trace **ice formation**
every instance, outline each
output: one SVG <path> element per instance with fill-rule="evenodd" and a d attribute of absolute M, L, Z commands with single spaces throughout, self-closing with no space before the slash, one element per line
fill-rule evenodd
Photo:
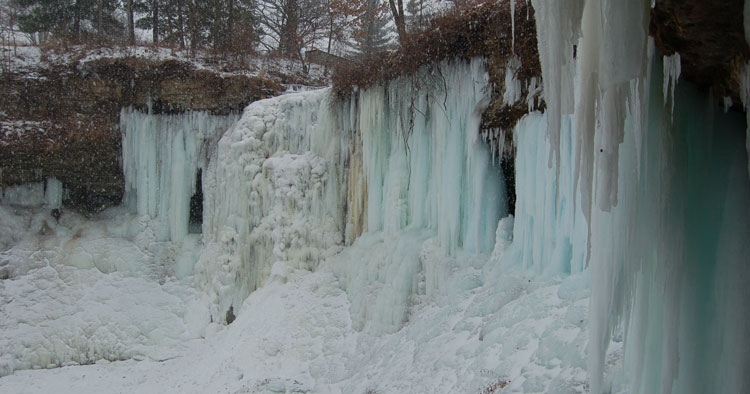
<path fill-rule="evenodd" d="M 247 108 L 242 118 L 220 141 L 205 174 L 204 231 L 205 250 L 197 267 L 198 281 L 212 292 L 216 308 L 213 313 L 216 319 L 222 320 L 228 308 L 240 306 L 249 293 L 262 285 L 268 277 L 274 262 L 284 261 L 296 268 L 315 269 L 319 261 L 339 251 L 346 224 L 347 167 L 349 147 L 347 134 L 331 127 L 323 127 L 329 114 L 325 91 L 312 91 L 288 95 L 255 103 Z"/>
<path fill-rule="evenodd" d="M 124 203 L 134 213 L 145 215 L 158 220 L 157 238 L 162 241 L 169 240 L 181 242 L 188 233 L 190 197 L 195 193 L 197 172 L 208 167 L 208 158 L 218 139 L 229 126 L 236 120 L 236 116 L 216 116 L 203 112 L 190 112 L 180 115 L 153 115 L 130 109 L 123 109 L 120 115 L 121 128 L 123 135 L 123 171 L 126 179 Z"/>
<path fill-rule="evenodd" d="M 455 255 L 460 249 L 471 253 L 490 252 L 494 246 L 494 229 L 504 210 L 504 188 L 498 168 L 493 164 L 489 148 L 478 138 L 479 116 L 487 102 L 486 87 L 488 80 L 481 60 L 477 59 L 470 64 L 442 65 L 437 69 L 356 94 L 347 102 L 332 104 L 327 90 L 284 96 L 248 106 L 242 119 L 223 137 L 206 174 L 206 250 L 199 266 L 199 278 L 213 293 L 217 300 L 214 314 L 219 320 L 232 305 L 239 305 L 249 293 L 265 282 L 275 261 L 286 261 L 296 268 L 315 269 L 320 261 L 333 255 L 363 232 L 379 232 L 386 240 L 419 233 L 403 251 L 389 257 L 399 273 L 385 266 L 382 281 L 391 285 L 391 278 L 397 275 L 402 283 L 382 304 L 401 312 L 387 312 L 401 317 L 384 317 L 385 311 L 368 320 L 386 319 L 384 331 L 399 329 L 410 295 L 416 291 L 416 266 L 421 244 L 433 236 L 444 254 Z M 374 261 L 341 270 L 346 283 L 369 279 L 362 277 L 378 263 Z M 373 301 L 362 296 L 355 304 Z"/>
<path fill-rule="evenodd" d="M 744 123 L 738 114 L 723 114 L 713 103 L 688 86 L 674 85 L 679 73 L 678 56 L 667 58 L 664 64 L 647 39 L 647 2 L 584 1 L 582 14 L 577 6 L 561 10 L 562 2 L 534 2 L 539 15 L 540 47 L 545 83 L 545 100 L 555 106 L 565 100 L 555 88 L 568 76 L 559 72 L 571 58 L 550 48 L 550 37 L 575 37 L 580 33 L 576 87 L 578 94 L 574 115 L 577 133 L 576 166 L 575 174 L 588 227 L 591 283 L 589 369 L 591 392 L 627 391 L 644 393 L 741 392 L 748 389 L 748 357 L 737 349 L 745 349 L 747 341 L 738 334 L 748 329 L 747 290 L 738 285 L 748 274 L 745 242 L 749 231 L 747 211 L 740 202 L 748 199 L 748 183 L 742 176 L 746 152 L 739 149 Z M 607 350 L 618 349 L 624 337 L 623 368 L 608 364 L 612 356 Z M 545 16 L 562 11 L 558 17 L 572 24 L 545 23 Z M 552 136 L 566 117 L 562 116 L 550 122 Z M 665 109 L 668 85 L 672 107 Z M 553 108 L 547 115 L 557 117 L 562 112 Z M 551 137 L 554 146 L 560 139 Z"/>
<path fill-rule="evenodd" d="M 680 55 L 663 58 L 647 37 L 649 1 L 606 0 L 535 1 L 546 113 L 528 113 L 512 131 L 514 140 L 517 203 L 514 215 L 505 216 L 505 184 L 495 156 L 479 136 L 479 118 L 487 100 L 487 77 L 481 60 L 445 62 L 336 102 L 328 90 L 295 93 L 251 104 L 238 121 L 196 113 L 164 117 L 123 110 L 126 209 L 109 211 L 92 223 L 70 214 L 56 224 L 41 207 L 57 207 L 64 191 L 57 180 L 5 189 L 0 210 L 0 266 L 2 299 L 0 346 L 11 351 L 0 356 L 0 371 L 91 362 L 96 359 L 139 358 L 143 363 L 89 369 L 104 389 L 125 370 L 138 376 L 126 380 L 134 390 L 143 388 L 141 380 L 155 379 L 152 393 L 180 387 L 189 392 L 485 392 L 501 386 L 508 392 L 603 392 L 664 393 L 747 392 L 750 388 L 748 264 L 750 223 L 746 118 L 726 110 L 680 78 Z M 188 204 L 200 169 L 204 196 L 203 235 L 188 234 Z M 504 100 L 515 100 L 522 83 L 534 90 L 538 81 L 517 81 L 513 63 L 507 66 Z M 5 377 L 0 387 L 26 387 L 36 374 Z M 742 103 L 750 102 L 750 71 L 743 73 Z M 175 343 L 202 336 L 185 354 L 175 351 Z"/>

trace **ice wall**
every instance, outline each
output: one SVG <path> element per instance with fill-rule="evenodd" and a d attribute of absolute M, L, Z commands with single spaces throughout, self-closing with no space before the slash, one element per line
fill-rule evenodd
<path fill-rule="evenodd" d="M 27 207 L 37 207 L 44 206 L 50 209 L 56 209 L 61 207 L 64 194 L 64 188 L 62 182 L 53 177 L 49 177 L 42 182 L 37 182 L 3 188 L 0 192 L 0 204 Z"/>
<path fill-rule="evenodd" d="M 353 94 L 349 100 L 335 101 L 328 90 L 292 94 L 251 104 L 239 122 L 223 137 L 205 175 L 206 191 L 205 251 L 198 268 L 198 280 L 208 289 L 215 306 L 214 317 L 222 321 L 231 306 L 235 311 L 247 295 L 266 281 L 275 262 L 283 261 L 296 268 L 315 269 L 320 261 L 332 256 L 364 233 L 370 234 L 364 244 L 373 243 L 360 264 L 336 265 L 336 271 L 353 300 L 355 313 L 363 328 L 366 321 L 379 328 L 375 331 L 392 331 L 403 323 L 409 298 L 416 292 L 421 252 L 426 241 L 442 255 L 488 253 L 493 249 L 496 224 L 506 208 L 501 171 L 494 164 L 489 148 L 479 138 L 480 113 L 488 101 L 486 90 L 488 79 L 481 59 L 470 62 L 445 63 L 409 77 Z M 365 305 L 373 300 L 389 312 L 376 312 Z"/>
<path fill-rule="evenodd" d="M 121 130 L 123 135 L 123 168 L 125 179 L 125 194 L 122 202 L 134 213 L 149 216 L 157 222 L 156 236 L 159 241 L 169 240 L 181 242 L 188 233 L 190 197 L 195 193 L 197 170 L 205 168 L 212 149 L 225 130 L 237 119 L 236 115 L 216 116 L 203 112 L 190 112 L 178 115 L 153 115 L 130 109 L 122 109 L 120 117 Z"/>
<path fill-rule="evenodd" d="M 561 209 L 572 199 L 585 216 L 591 280 L 589 370 L 591 392 L 688 393 L 715 392 L 746 392 L 750 387 L 750 360 L 746 353 L 750 291 L 744 284 L 750 276 L 746 255 L 750 218 L 746 206 L 750 193 L 746 172 L 747 155 L 743 142 L 746 125 L 742 114 L 725 113 L 718 104 L 679 79 L 679 56 L 669 57 L 665 64 L 647 39 L 649 1 L 588 0 L 571 2 L 535 1 L 545 86 L 545 99 L 550 107 L 548 125 L 551 157 L 558 157 L 559 172 L 556 202 Z M 565 104 L 572 95 L 576 96 L 573 114 L 575 151 L 569 151 L 565 139 Z M 566 74 L 570 67 L 572 45 L 577 45 L 575 76 Z M 609 352 L 624 338 L 622 365 L 617 354 Z M 574 162 L 572 191 L 564 167 Z M 570 91 L 555 88 L 569 84 L 574 86 Z M 574 240 L 572 250 L 581 250 Z M 579 239 L 573 230 L 570 239 Z M 517 173 L 517 179 L 529 177 Z"/>
<path fill-rule="evenodd" d="M 204 240 L 206 246 L 197 268 L 197 279 L 201 287 L 208 289 L 211 299 L 214 319 L 224 321 L 228 310 L 237 311 L 248 294 L 263 284 L 270 274 L 273 263 L 282 261 L 297 269 L 315 269 L 319 261 L 339 251 L 343 242 L 347 219 L 352 216 L 347 207 L 350 141 L 351 129 L 337 128 L 327 90 L 290 94 L 254 103 L 247 107 L 241 119 L 222 138 L 204 175 L 205 193 L 204 210 Z"/>
<path fill-rule="evenodd" d="M 492 252 L 497 222 L 506 212 L 505 186 L 500 169 L 493 160 L 489 147 L 479 137 L 480 115 L 488 100 L 486 88 L 488 80 L 481 58 L 468 62 L 443 63 L 416 76 L 397 79 L 385 86 L 375 87 L 359 93 L 355 98 L 358 123 L 362 138 L 362 153 L 367 192 L 367 233 L 332 265 L 350 296 L 355 327 L 377 333 L 397 331 L 408 319 L 409 308 L 420 294 L 437 300 L 451 291 L 445 285 L 444 280 L 452 269 L 471 263 L 463 256 Z"/>

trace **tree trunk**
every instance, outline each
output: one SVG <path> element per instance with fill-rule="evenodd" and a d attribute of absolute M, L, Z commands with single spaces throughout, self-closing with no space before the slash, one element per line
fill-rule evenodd
<path fill-rule="evenodd" d="M 98 0 L 97 5 L 97 30 L 98 40 L 100 44 L 102 43 L 104 38 L 103 23 L 103 0 Z"/>
<path fill-rule="evenodd" d="M 159 41 L 159 7 L 158 0 L 152 0 L 152 40 L 154 45 L 158 45 Z"/>
<path fill-rule="evenodd" d="M 228 0 L 228 15 L 226 36 L 226 50 L 233 51 L 237 48 L 234 48 L 235 45 L 234 40 L 235 35 L 234 26 L 235 25 L 234 20 L 235 16 L 234 7 L 234 0 Z"/>
<path fill-rule="evenodd" d="M 399 2 L 395 5 L 394 0 L 389 0 L 389 4 L 394 20 L 397 30 L 400 44 L 404 44 L 407 38 L 406 28 L 405 23 L 405 17 L 403 7 L 403 0 L 396 0 Z"/>
<path fill-rule="evenodd" d="M 135 45 L 135 36 L 134 21 L 133 0 L 127 0 L 127 6 L 128 28 L 128 41 L 129 45 Z"/>

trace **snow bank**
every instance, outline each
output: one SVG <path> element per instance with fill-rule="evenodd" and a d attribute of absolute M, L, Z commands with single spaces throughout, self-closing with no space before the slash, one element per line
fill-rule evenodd
<path fill-rule="evenodd" d="M 127 223 L 133 219 L 121 212 L 113 218 L 91 221 L 65 210 L 58 222 L 47 209 L 14 208 L 0 205 L 2 220 L 0 263 L 0 302 L 3 306 L 0 310 L 0 375 L 6 375 L 18 369 L 45 368 L 94 363 L 99 360 L 119 360 L 133 358 L 160 358 L 169 357 L 179 351 L 181 342 L 200 335 L 208 315 L 200 316 L 200 307 L 190 310 L 189 303 L 195 303 L 195 293 L 175 280 L 170 260 L 161 258 L 165 245 L 148 236 L 150 223 L 142 218 L 140 226 Z M 121 230 L 127 227 L 140 227 L 125 237 Z"/>

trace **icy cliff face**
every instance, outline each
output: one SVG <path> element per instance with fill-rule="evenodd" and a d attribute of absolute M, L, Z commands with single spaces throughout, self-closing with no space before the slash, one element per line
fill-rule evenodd
<path fill-rule="evenodd" d="M 199 280 L 211 290 L 218 308 L 213 315 L 220 320 L 231 305 L 239 305 L 249 293 L 264 283 L 276 261 L 289 262 L 293 267 L 311 269 L 365 232 L 394 240 L 412 233 L 415 238 L 403 241 L 407 248 L 390 257 L 391 263 L 383 266 L 381 258 L 339 270 L 346 286 L 372 279 L 367 273 L 379 272 L 376 282 L 389 287 L 398 276 L 398 289 L 380 302 L 398 311 L 386 319 L 385 312 L 363 312 L 362 321 L 383 318 L 383 330 L 389 331 L 400 328 L 410 296 L 418 291 L 419 255 L 422 243 L 430 239 L 443 255 L 453 256 L 459 252 L 488 253 L 493 249 L 496 223 L 506 209 L 502 177 L 478 131 L 481 112 L 487 101 L 486 92 L 487 78 L 481 59 L 469 63 L 443 64 L 432 70 L 354 95 L 348 102 L 333 103 L 328 90 L 285 96 L 249 105 L 242 119 L 222 139 L 206 174 L 206 250 L 199 265 Z M 372 302 L 367 293 L 351 292 L 357 303 Z"/>
<path fill-rule="evenodd" d="M 347 101 L 332 102 L 328 90 L 292 94 L 252 104 L 217 142 L 232 119 L 216 119 L 200 113 L 165 118 L 123 111 L 126 206 L 135 216 L 118 211 L 92 224 L 72 215 L 54 219 L 46 212 L 2 214 L 13 222 L 0 228 L 3 303 L 1 345 L 12 352 L 0 358 L 0 375 L 16 369 L 142 356 L 161 361 L 162 346 L 203 335 L 222 346 L 206 363 L 204 350 L 169 365 L 191 371 L 205 366 L 213 387 L 284 387 L 284 382 L 316 392 L 439 392 L 487 392 L 505 387 L 508 392 L 596 392 L 687 393 L 748 391 L 749 265 L 750 220 L 745 117 L 722 108 L 681 79 L 681 55 L 662 58 L 647 37 L 649 3 L 612 0 L 536 1 L 547 112 L 526 115 L 514 129 L 517 204 L 514 217 L 504 217 L 504 181 L 488 147 L 478 138 L 479 116 L 487 101 L 483 61 L 444 63 L 411 77 L 356 93 Z M 60 185 L 51 180 L 5 191 L 3 204 L 31 203 L 49 208 L 59 205 Z M 189 205 L 200 169 L 203 189 L 203 241 L 188 232 Z M 195 299 L 171 276 L 193 280 L 203 299 Z M 86 306 L 88 284 L 95 285 L 93 305 L 106 306 L 102 313 Z M 56 318 L 70 309 L 79 315 L 72 321 Z M 144 314 L 138 303 L 163 303 Z M 94 330 L 95 342 L 78 342 Z M 26 330 L 28 320 L 45 329 Z M 157 345 L 156 352 L 137 350 Z"/>
<path fill-rule="evenodd" d="M 223 321 L 230 307 L 236 310 L 248 294 L 263 284 L 270 274 L 273 263 L 283 261 L 296 268 L 314 270 L 319 261 L 339 251 L 342 244 L 347 215 L 347 167 L 349 149 L 348 132 L 332 127 L 326 91 L 311 91 L 257 102 L 247 108 L 242 118 L 220 141 L 204 177 L 206 195 L 205 204 L 204 241 L 206 245 L 197 269 L 197 281 L 211 292 L 214 319 Z"/>
<path fill-rule="evenodd" d="M 121 112 L 120 119 L 123 138 L 123 170 L 125 178 L 125 193 L 122 203 L 137 215 L 147 215 L 157 221 L 156 237 L 161 241 L 171 240 L 180 243 L 189 231 L 190 209 L 190 199 L 196 192 L 196 181 L 198 171 L 207 168 L 209 156 L 215 148 L 216 142 L 230 125 L 238 118 L 234 115 L 216 116 L 197 111 L 179 115 L 153 115 L 130 109 L 126 109 Z"/>
<path fill-rule="evenodd" d="M 747 158 L 743 145 L 743 117 L 725 112 L 690 86 L 676 85 L 679 77 L 679 55 L 662 60 L 647 39 L 648 2 L 593 1 L 533 2 L 538 12 L 539 45 L 544 71 L 545 99 L 550 108 L 548 132 L 554 154 L 552 163 L 561 169 L 568 159 L 575 163 L 573 194 L 580 193 L 575 209 L 583 211 L 588 227 L 588 261 L 591 277 L 589 372 L 592 392 L 627 390 L 646 393 L 743 392 L 750 387 L 746 372 L 748 368 L 747 341 L 742 335 L 748 328 L 748 289 L 740 284 L 748 275 L 746 238 L 750 235 L 746 202 L 750 196 L 745 165 Z M 575 151 L 567 151 L 559 133 L 568 113 L 575 120 Z M 624 366 L 612 365 L 613 353 L 624 336 Z M 572 46 L 577 45 L 577 60 L 571 63 Z M 574 81 L 574 89 L 557 88 Z"/>

